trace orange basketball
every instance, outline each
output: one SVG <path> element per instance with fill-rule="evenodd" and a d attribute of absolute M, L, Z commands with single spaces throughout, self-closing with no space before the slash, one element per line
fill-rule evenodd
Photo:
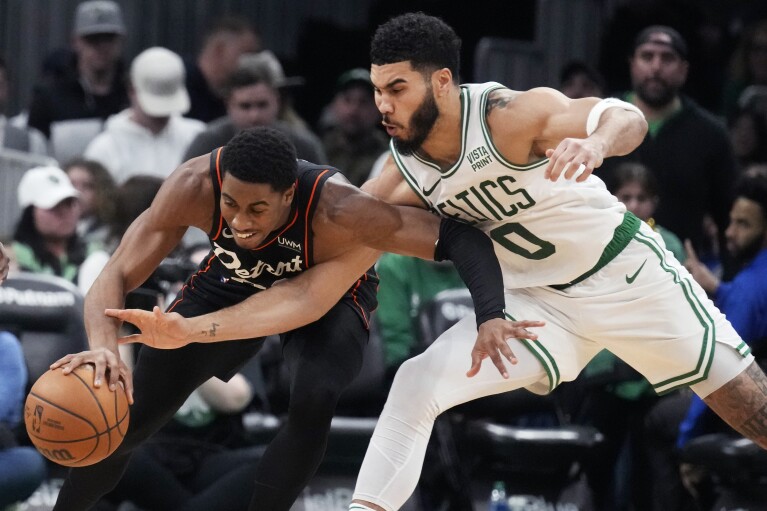
<path fill-rule="evenodd" d="M 27 397 L 25 405 L 25 423 L 27 432 L 34 445 L 45 457 L 59 464 L 72 467 L 80 467 L 97 463 L 111 454 L 121 443 L 127 430 L 129 422 L 129 410 L 127 396 L 121 384 L 113 393 L 105 382 L 98 388 L 93 387 L 93 366 L 87 364 L 79 367 L 68 375 L 64 375 L 61 369 L 49 370 L 36 381 Z"/>

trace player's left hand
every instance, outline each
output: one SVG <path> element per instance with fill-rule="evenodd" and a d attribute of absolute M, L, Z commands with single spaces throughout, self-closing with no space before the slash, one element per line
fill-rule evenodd
<path fill-rule="evenodd" d="M 119 344 L 142 343 L 153 348 L 164 349 L 173 349 L 182 347 L 189 343 L 191 329 L 186 318 L 177 313 L 163 313 L 159 307 L 155 306 L 151 312 L 138 309 L 105 309 L 105 315 L 131 323 L 140 329 L 141 333 L 128 336 L 118 339 Z"/>
<path fill-rule="evenodd" d="M 594 169 L 602 165 L 604 158 L 604 153 L 602 148 L 596 140 L 589 139 L 565 138 L 559 143 L 555 149 L 547 149 L 545 153 L 549 160 L 544 172 L 544 177 L 552 181 L 557 181 L 561 175 L 568 180 L 575 178 L 575 182 L 581 182 L 587 179 Z"/>
<path fill-rule="evenodd" d="M 472 364 L 466 375 L 471 378 L 479 372 L 482 360 L 489 357 L 504 379 L 508 379 L 508 373 L 503 361 L 502 356 L 512 364 L 516 364 L 517 360 L 506 339 L 513 338 L 536 340 L 538 336 L 527 329 L 533 327 L 542 327 L 546 323 L 541 321 L 511 321 L 498 318 L 486 321 L 480 325 L 476 342 L 471 353 Z"/>

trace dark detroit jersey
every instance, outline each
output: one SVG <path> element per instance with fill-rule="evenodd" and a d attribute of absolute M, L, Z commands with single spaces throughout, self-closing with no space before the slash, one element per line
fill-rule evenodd
<path fill-rule="evenodd" d="M 237 303 L 258 292 L 269 288 L 276 282 L 296 275 L 314 265 L 312 221 L 325 181 L 339 171 L 331 167 L 321 166 L 302 160 L 298 160 L 298 174 L 296 191 L 288 222 L 267 236 L 262 244 L 254 249 L 244 249 L 238 246 L 229 227 L 220 210 L 221 182 L 222 178 L 219 163 L 222 148 L 211 152 L 210 172 L 215 196 L 214 223 L 208 235 L 212 246 L 211 252 L 205 257 L 197 271 L 188 279 L 180 298 L 185 299 L 202 300 L 220 308 Z M 367 327 L 371 312 L 378 306 L 376 296 L 378 279 L 372 267 L 350 288 L 341 300 L 354 309 Z"/>

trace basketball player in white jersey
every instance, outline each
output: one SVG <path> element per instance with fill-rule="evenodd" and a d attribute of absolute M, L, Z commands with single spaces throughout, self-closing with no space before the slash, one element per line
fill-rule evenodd
<path fill-rule="evenodd" d="M 627 154 L 641 142 L 647 126 L 637 108 L 614 99 L 570 99 L 551 89 L 540 88 L 518 93 L 496 83 L 457 85 L 460 41 L 448 24 L 421 13 L 398 16 L 379 27 L 371 43 L 371 73 L 377 105 L 391 139 L 391 159 L 380 177 L 365 189 L 392 202 L 422 206 L 442 216 L 458 218 L 483 230 L 492 240 L 504 273 L 507 317 L 544 320 L 537 341 L 511 339 L 501 347 L 474 341 L 469 317 L 445 333 L 423 354 L 404 363 L 397 374 L 359 474 L 351 510 L 398 510 L 417 484 L 433 422 L 438 414 L 466 401 L 523 387 L 537 393 L 548 393 L 561 382 L 573 379 L 596 353 L 606 347 L 643 374 L 660 394 L 687 385 L 736 430 L 767 449 L 767 379 L 734 329 L 664 245 L 662 239 L 607 192 L 603 182 L 590 174 L 606 157 Z M 493 357 L 498 371 L 481 367 L 483 358 Z"/>
<path fill-rule="evenodd" d="M 585 98 L 572 101 L 553 89 L 541 88 L 518 93 L 495 83 L 459 86 L 457 82 L 460 40 L 442 20 L 419 13 L 395 17 L 377 29 L 371 46 L 371 73 L 377 105 L 392 141 L 392 155 L 380 177 L 362 188 L 396 204 L 416 205 L 475 225 L 490 237 L 504 273 L 507 317 L 545 321 L 536 341 L 477 337 L 473 317 L 467 317 L 440 337 L 424 353 L 404 363 L 398 371 L 361 468 L 350 510 L 398 510 L 416 487 L 435 417 L 449 408 L 488 395 L 524 388 L 537 393 L 548 393 L 562 381 L 572 380 L 598 351 L 607 348 L 643 374 L 660 394 L 687 385 L 736 430 L 767 449 L 767 378 L 754 362 L 749 348 L 664 245 L 662 239 L 607 192 L 601 180 L 591 174 L 607 157 L 627 154 L 641 143 L 648 126 L 635 106 L 613 99 Z M 253 297 L 248 309 L 267 319 L 274 304 L 299 310 L 333 296 L 310 296 L 301 286 L 318 286 L 334 273 L 316 268 Z M 120 313 L 118 317 L 139 323 L 146 335 L 140 341 L 154 344 L 161 337 L 178 338 L 168 344 L 184 344 L 203 324 L 234 316 L 221 311 L 188 321 L 174 316 L 136 312 Z"/>

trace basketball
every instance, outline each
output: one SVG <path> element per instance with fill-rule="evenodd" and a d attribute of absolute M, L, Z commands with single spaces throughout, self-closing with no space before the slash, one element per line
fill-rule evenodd
<path fill-rule="evenodd" d="M 26 399 L 24 414 L 26 430 L 33 444 L 48 459 L 61 465 L 72 467 L 80 467 L 97 463 L 111 454 L 122 442 L 129 423 L 129 410 L 127 396 L 121 383 L 115 392 L 110 391 L 106 382 L 99 388 L 93 387 L 94 366 L 87 364 L 77 368 L 68 375 L 64 375 L 61 368 L 47 371 L 33 385 Z"/>

